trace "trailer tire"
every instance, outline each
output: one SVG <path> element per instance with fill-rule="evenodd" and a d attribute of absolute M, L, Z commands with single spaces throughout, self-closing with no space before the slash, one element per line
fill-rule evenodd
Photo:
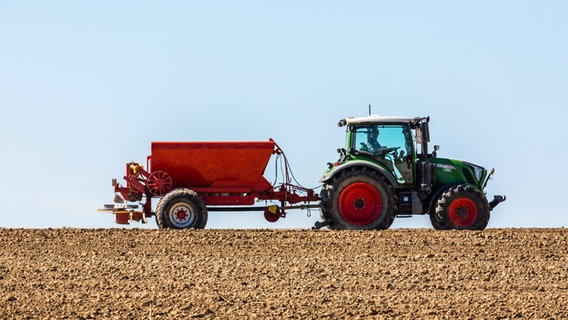
<path fill-rule="evenodd" d="M 447 229 L 470 230 L 484 230 L 488 223 L 490 216 L 490 210 L 488 202 L 484 194 L 478 189 L 470 185 L 463 184 L 452 187 L 442 194 L 438 201 L 434 215 L 440 220 L 441 226 Z"/>
<path fill-rule="evenodd" d="M 330 184 L 324 187 L 328 193 L 326 201 L 322 201 L 323 210 L 322 211 L 324 215 L 328 214 L 330 225 L 332 229 L 350 229 L 357 230 L 388 229 L 393 222 L 397 211 L 396 202 L 397 204 L 394 188 L 388 183 L 384 177 L 375 171 L 364 168 L 350 168 L 341 172 L 334 177 Z"/>
<path fill-rule="evenodd" d="M 207 221 L 208 215 L 206 206 L 197 193 L 189 189 L 176 189 L 166 194 L 158 203 L 156 210 L 156 222 L 160 229 L 170 228 L 171 229 L 181 229 L 192 228 L 201 229 L 205 227 Z"/>

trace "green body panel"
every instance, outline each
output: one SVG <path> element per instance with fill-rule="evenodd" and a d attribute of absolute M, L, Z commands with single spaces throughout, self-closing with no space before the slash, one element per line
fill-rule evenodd
<path fill-rule="evenodd" d="M 434 176 L 435 184 L 441 186 L 465 183 L 470 184 L 481 190 L 487 175 L 487 170 L 483 169 L 479 178 L 471 167 L 465 161 L 443 158 L 429 158 L 429 162 L 435 165 Z M 320 181 L 325 182 L 335 175 L 335 173 L 352 166 L 363 166 L 373 168 L 380 172 L 397 188 L 411 188 L 415 186 L 414 184 L 404 183 L 399 183 L 392 173 L 390 169 L 380 162 L 363 156 L 348 155 L 346 161 L 339 163 L 335 163 L 332 168 L 328 168 L 324 173 Z M 418 181 L 416 174 L 416 165 L 417 161 L 415 161 L 415 165 L 413 169 L 414 175 L 413 182 Z"/>

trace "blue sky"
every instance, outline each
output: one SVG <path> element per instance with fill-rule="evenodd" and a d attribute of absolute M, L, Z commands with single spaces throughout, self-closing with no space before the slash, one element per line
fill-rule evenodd
<path fill-rule="evenodd" d="M 266 140 L 273 137 L 286 153 L 297 178 L 304 186 L 316 187 L 327 162 L 337 160 L 336 148 L 343 146 L 343 130 L 335 125 L 340 118 L 366 115 L 370 103 L 374 112 L 382 115 L 431 116 L 432 143 L 442 146 L 438 156 L 460 159 L 497 169 L 487 188 L 488 195 L 505 194 L 509 199 L 494 210 L 488 227 L 568 227 L 568 213 L 563 203 L 568 172 L 563 163 L 568 135 L 562 125 L 568 114 L 568 19 L 568 5 L 563 1 L 337 1 L 12 1 L 0 0 L 0 106 L 2 121 L 0 128 L 0 227 L 117 227 L 111 214 L 97 213 L 96 208 L 112 201 L 111 179 L 123 177 L 124 163 L 132 160 L 144 163 L 152 141 Z M 291 211 L 286 219 L 269 225 L 259 213 L 210 213 L 208 228 L 309 228 L 319 216 L 319 212 Z M 428 217 L 420 216 L 408 219 L 397 219 L 393 227 L 430 227 Z M 134 223 L 127 227 L 156 227 L 153 218 L 148 225 Z"/>

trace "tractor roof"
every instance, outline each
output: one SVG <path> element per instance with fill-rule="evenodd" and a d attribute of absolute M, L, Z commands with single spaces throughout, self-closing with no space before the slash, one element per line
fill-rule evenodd
<path fill-rule="evenodd" d="M 411 123 L 416 121 L 416 118 L 412 118 L 395 116 L 386 116 L 373 115 L 365 117 L 348 117 L 339 121 L 339 126 L 343 126 L 347 124 L 361 124 L 368 123 L 372 124 L 377 123 Z"/>

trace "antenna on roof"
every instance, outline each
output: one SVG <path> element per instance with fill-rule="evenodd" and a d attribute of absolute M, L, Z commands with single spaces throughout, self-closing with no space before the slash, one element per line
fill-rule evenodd
<path fill-rule="evenodd" d="M 369 116 L 371 116 L 371 104 L 369 104 Z"/>

